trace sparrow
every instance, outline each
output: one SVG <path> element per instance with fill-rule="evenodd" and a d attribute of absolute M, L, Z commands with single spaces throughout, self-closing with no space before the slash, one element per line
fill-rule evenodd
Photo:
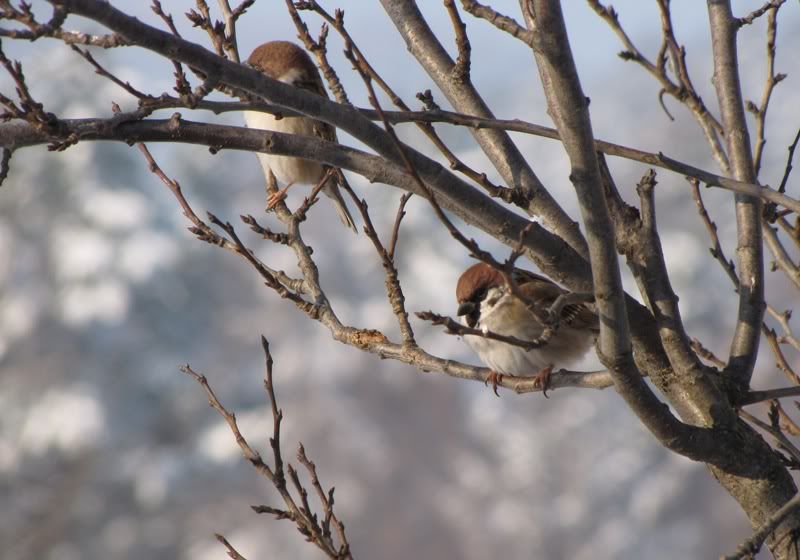
<path fill-rule="evenodd" d="M 271 41 L 258 46 L 247 60 L 247 64 L 274 79 L 301 88 L 327 98 L 327 93 L 324 87 L 318 70 L 308 54 L 296 44 L 286 41 Z M 286 186 L 272 204 L 284 197 L 289 187 L 295 184 L 304 184 L 317 185 L 328 171 L 330 167 L 315 161 L 294 157 L 258 153 L 257 156 L 267 179 L 271 171 L 279 182 Z M 312 136 L 328 141 L 337 142 L 336 129 L 329 124 L 307 117 L 289 117 L 279 118 L 267 113 L 252 111 L 244 111 L 244 117 L 248 128 L 268 130 L 305 136 Z M 339 216 L 344 225 L 356 232 L 354 221 L 339 190 L 337 174 L 328 180 L 323 192 L 332 199 Z"/>
<path fill-rule="evenodd" d="M 560 315 L 550 329 L 530 309 L 524 300 L 512 294 L 501 272 L 486 263 L 478 263 L 468 268 L 459 278 L 456 289 L 458 307 L 457 314 L 465 326 L 536 343 L 536 347 L 531 349 L 474 335 L 465 335 L 464 339 L 492 371 L 486 382 L 491 382 L 496 395 L 497 384 L 505 376 L 536 377 L 536 385 L 541 386 L 545 395 L 554 365 L 567 366 L 583 357 L 593 344 L 599 329 L 598 316 L 585 304 L 567 304 L 561 308 Z M 568 292 L 546 278 L 528 271 L 514 268 L 512 277 L 520 293 L 544 312 L 550 308 L 559 296 Z"/>

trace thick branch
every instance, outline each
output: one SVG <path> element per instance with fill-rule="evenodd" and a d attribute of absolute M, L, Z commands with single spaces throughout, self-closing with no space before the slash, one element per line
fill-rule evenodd
<path fill-rule="evenodd" d="M 486 118 L 493 118 L 493 113 L 468 78 L 459 74 L 457 66 L 428 25 L 413 0 L 381 0 L 384 8 L 405 41 L 408 49 L 431 77 L 457 111 Z M 581 255 L 586 256 L 586 243 L 578 227 L 555 201 L 542 184 L 508 134 L 502 131 L 488 130 L 477 130 L 472 135 L 508 185 L 523 192 L 529 198 L 528 213 L 541 217 L 546 225 L 565 240 Z"/>
<path fill-rule="evenodd" d="M 322 120 L 344 130 L 363 142 L 390 161 L 399 162 L 400 158 L 396 147 L 386 133 L 359 113 L 357 109 L 340 105 L 322 97 L 274 80 L 251 68 L 228 61 L 199 46 L 147 25 L 104 2 L 96 0 L 50 0 L 65 7 L 68 11 L 88 17 L 105 25 L 136 44 L 197 69 L 208 75 L 214 75 L 223 83 L 266 99 L 276 104 Z M 553 244 L 546 250 L 533 249 L 530 236 L 526 236 L 527 255 L 550 276 L 562 284 L 573 274 L 572 283 L 578 278 L 579 287 L 570 286 L 574 291 L 587 292 L 589 275 L 587 264 L 558 238 L 550 235 Z M 486 219 L 488 213 L 501 212 L 506 216 L 514 216 L 513 223 L 507 221 L 495 223 L 495 237 L 509 245 L 516 243 L 525 222 L 460 181 L 459 194 L 453 193 L 453 200 L 463 199 L 471 206 L 470 200 L 476 203 L 475 212 L 469 222 L 478 225 Z M 416 170 L 425 181 L 438 181 L 443 179 L 451 183 L 457 180 L 440 165 L 405 145 L 406 151 Z M 464 204 L 456 202 L 462 210 L 455 213 L 464 218 Z"/>
<path fill-rule="evenodd" d="M 655 317 L 665 349 L 675 372 L 680 376 L 679 382 L 684 382 L 691 376 L 691 384 L 696 383 L 695 378 L 703 375 L 703 367 L 693 350 L 688 336 L 685 330 L 678 305 L 678 299 L 672 288 L 664 258 L 656 220 L 655 199 L 656 173 L 651 169 L 642 179 L 636 188 L 640 196 L 641 216 L 641 226 L 637 240 L 633 242 L 635 253 L 632 257 L 636 265 L 633 270 L 648 305 Z"/>
<path fill-rule="evenodd" d="M 732 342 L 727 370 L 742 387 L 748 387 L 757 358 L 761 324 L 765 307 L 764 294 L 763 244 L 761 233 L 761 221 L 762 205 L 760 199 L 744 195 L 736 195 L 737 252 L 741 282 L 737 325 Z M 716 89 L 733 177 L 744 182 L 753 183 L 757 181 L 752 156 L 739 78 L 736 36 L 739 26 L 731 11 L 730 2 L 721 0 L 709 0 L 708 7 L 714 57 L 714 76 L 712 81 Z"/>
<path fill-rule="evenodd" d="M 80 140 L 116 140 L 128 143 L 145 142 L 183 142 L 210 146 L 214 152 L 224 149 L 238 149 L 283 155 L 292 155 L 314 159 L 361 174 L 371 181 L 393 185 L 427 198 L 426 194 L 400 164 L 396 165 L 382 158 L 340 145 L 311 138 L 231 126 L 192 122 L 180 119 L 137 121 L 130 122 L 117 118 L 105 120 L 83 119 L 59 121 Z M 499 205 L 446 170 L 439 164 L 422 156 L 426 163 L 415 168 L 433 191 L 440 205 L 471 225 L 475 226 L 510 246 L 517 246 L 522 231 L 528 228 L 523 239 L 527 255 L 558 282 L 563 283 L 570 278 L 589 278 L 588 267 L 564 242 L 538 225 L 531 226 L 529 221 Z M 7 147 L 15 149 L 25 146 L 47 142 L 49 138 L 29 125 L 22 123 L 0 125 L 0 142 L 10 142 Z"/>
<path fill-rule="evenodd" d="M 586 99 L 582 91 L 572 56 L 559 3 L 555 0 L 523 0 L 522 7 L 529 27 L 534 33 L 534 47 L 548 102 L 548 109 L 560 133 L 572 166 L 570 177 L 577 193 L 586 229 L 594 278 L 595 303 L 600 317 L 600 338 L 598 346 L 600 357 L 611 372 L 617 390 L 648 429 L 667 447 L 685 454 L 697 443 L 685 438 L 696 430 L 684 424 L 672 415 L 647 386 L 632 359 L 629 329 L 614 240 L 614 232 L 607 208 L 596 155 Z"/>
<path fill-rule="evenodd" d="M 698 179 L 710 187 L 716 187 L 733 192 L 759 197 L 765 201 L 786 208 L 800 215 L 800 201 L 784 194 L 784 189 L 776 189 L 756 183 L 748 183 L 713 173 L 674 159 L 660 152 L 654 153 L 602 140 L 595 139 L 596 150 L 605 154 L 657 167 Z M 438 109 L 421 111 L 383 111 L 389 123 L 444 123 L 478 129 L 495 129 L 528 134 L 555 140 L 561 140 L 557 129 L 517 119 L 499 119 L 476 117 L 460 113 Z M 189 106 L 179 98 L 163 94 L 157 98 L 149 98 L 142 101 L 140 111 L 144 117 L 157 110 L 181 108 L 207 110 L 217 114 L 250 110 L 264 111 L 284 117 L 295 116 L 301 113 L 262 101 L 241 102 L 211 101 L 203 99 Z M 359 113 L 374 121 L 381 119 L 377 111 L 369 108 L 358 108 Z M 781 186 L 785 185 L 791 166 L 791 146 L 790 156 Z M 12 138 L 2 135 L 2 145 L 16 145 Z M 470 178 L 478 182 L 479 178 L 469 173 Z"/>

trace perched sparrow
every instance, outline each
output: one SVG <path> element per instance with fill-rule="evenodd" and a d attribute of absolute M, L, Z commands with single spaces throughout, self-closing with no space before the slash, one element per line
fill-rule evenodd
<path fill-rule="evenodd" d="M 546 391 L 554 364 L 567 365 L 580 359 L 592 345 L 599 328 L 597 315 L 584 304 L 568 304 L 562 308 L 558 325 L 548 334 L 545 327 L 521 299 L 512 294 L 501 273 L 487 264 L 479 263 L 467 269 L 458 280 L 456 291 L 459 315 L 466 326 L 527 341 L 540 342 L 541 346 L 528 350 L 522 347 L 473 335 L 464 336 L 466 341 L 493 372 L 488 379 L 497 394 L 497 383 L 505 376 L 536 376 L 539 385 Z M 521 269 L 514 269 L 513 278 L 520 292 L 544 310 L 548 309 L 565 290 L 543 277 Z"/>
<path fill-rule="evenodd" d="M 248 64 L 272 78 L 328 98 L 327 93 L 323 86 L 318 70 L 307 53 L 297 45 L 286 41 L 272 41 L 257 47 L 249 57 Z M 293 184 L 308 184 L 315 186 L 323 177 L 327 171 L 328 167 L 318 162 L 294 157 L 258 153 L 258 157 L 266 178 L 271 170 L 280 183 L 286 184 L 286 189 Z M 332 142 L 337 141 L 335 128 L 326 123 L 306 117 L 287 117 L 279 119 L 270 114 L 252 111 L 244 111 L 245 120 L 249 128 L 268 130 L 305 136 L 313 136 Z M 322 190 L 333 200 L 342 222 L 353 231 L 357 231 L 354 222 L 337 185 L 337 179 L 333 176 Z"/>

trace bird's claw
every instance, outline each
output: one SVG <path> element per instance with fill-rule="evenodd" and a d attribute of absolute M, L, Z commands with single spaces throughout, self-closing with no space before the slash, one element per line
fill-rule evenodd
<path fill-rule="evenodd" d="M 541 388 L 542 391 L 545 398 L 549 398 L 547 394 L 553 369 L 553 365 L 549 365 L 541 370 L 534 378 L 534 387 Z"/>
<path fill-rule="evenodd" d="M 488 386 L 489 383 L 491 383 L 492 389 L 495 395 L 499 397 L 498 386 L 499 383 L 502 383 L 503 375 L 495 371 L 491 371 L 489 375 L 485 378 L 485 386 Z"/>
<path fill-rule="evenodd" d="M 290 183 L 285 187 L 270 194 L 267 200 L 267 211 L 273 210 L 276 206 L 287 198 L 289 188 L 295 183 Z"/>

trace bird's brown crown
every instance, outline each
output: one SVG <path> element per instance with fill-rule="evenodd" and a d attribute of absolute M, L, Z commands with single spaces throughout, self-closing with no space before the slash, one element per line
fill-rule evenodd
<path fill-rule="evenodd" d="M 458 303 L 462 303 L 472 300 L 476 294 L 483 290 L 487 290 L 490 288 L 504 285 L 505 281 L 501 273 L 486 263 L 481 262 L 469 267 L 461 276 L 458 281 L 456 289 L 456 295 Z"/>
<path fill-rule="evenodd" d="M 275 79 L 280 79 L 292 69 L 300 70 L 310 78 L 318 75 L 318 71 L 311 58 L 300 46 L 288 41 L 271 41 L 261 45 L 254 50 L 247 61 L 253 67 Z"/>

